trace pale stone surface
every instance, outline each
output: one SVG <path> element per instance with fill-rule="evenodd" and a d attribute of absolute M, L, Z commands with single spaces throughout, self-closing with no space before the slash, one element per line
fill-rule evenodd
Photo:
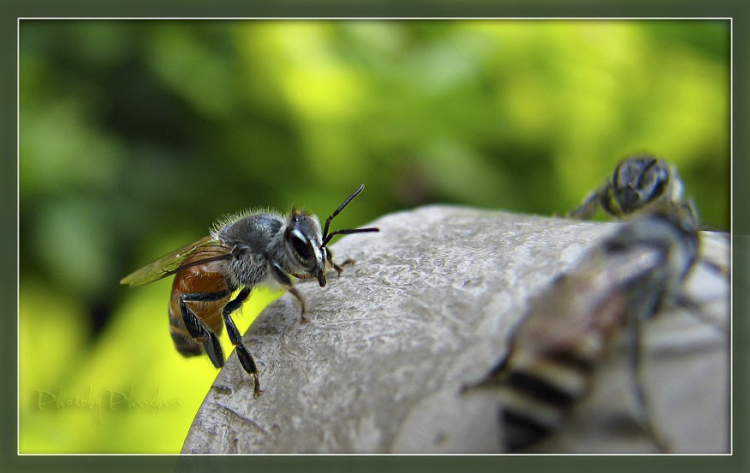
<path fill-rule="evenodd" d="M 266 309 L 243 337 L 259 365 L 263 395 L 254 399 L 252 382 L 233 353 L 206 398 L 184 443 L 183 453 L 503 453 L 496 416 L 498 401 L 493 391 L 480 390 L 459 394 L 462 385 L 478 380 L 506 353 L 507 341 L 527 308 L 529 299 L 544 289 L 556 276 L 575 267 L 580 257 L 617 223 L 590 223 L 448 206 L 434 206 L 388 215 L 371 224 L 381 227 L 381 233 L 346 236 L 333 246 L 337 262 L 352 257 L 358 262 L 322 289 L 312 281 L 297 286 L 307 299 L 309 324 L 299 324 L 299 310 L 288 293 Z M 724 330 L 679 310 L 665 313 L 646 324 L 644 373 L 655 420 L 675 452 L 729 452 L 728 277 L 703 268 L 694 274 L 689 287 L 703 303 L 702 312 Z M 633 392 L 623 345 L 617 343 L 612 357 L 599 368 L 592 394 L 576 408 L 560 432 L 537 448 L 545 452 L 654 452 L 654 447 L 633 422 Z M 704 234 L 705 248 L 713 262 L 727 266 L 729 242 L 719 234 Z"/>

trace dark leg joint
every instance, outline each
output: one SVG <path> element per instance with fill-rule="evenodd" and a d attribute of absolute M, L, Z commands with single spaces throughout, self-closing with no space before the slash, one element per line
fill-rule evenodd
<path fill-rule="evenodd" d="M 222 347 L 218 338 L 212 331 L 208 331 L 208 336 L 203 344 L 207 354 L 210 359 L 215 367 L 219 368 L 223 367 L 224 363 L 224 356 Z"/>
<path fill-rule="evenodd" d="M 224 363 L 224 355 L 218 337 L 209 329 L 205 325 L 185 304 L 184 294 L 181 298 L 179 305 L 185 326 L 190 336 L 197 340 L 202 342 L 206 352 L 213 364 L 217 368 L 221 368 Z"/>
<path fill-rule="evenodd" d="M 241 334 L 239 332 L 230 314 L 240 307 L 251 292 L 251 288 L 245 287 L 239 293 L 236 298 L 227 303 L 222 312 L 222 316 L 226 327 L 228 335 L 232 344 L 237 346 L 242 344 Z"/>
<path fill-rule="evenodd" d="M 248 349 L 243 345 L 237 345 L 236 351 L 241 364 L 245 371 L 253 376 L 254 382 L 254 396 L 259 396 L 262 392 L 260 385 L 257 367 L 253 358 Z"/>

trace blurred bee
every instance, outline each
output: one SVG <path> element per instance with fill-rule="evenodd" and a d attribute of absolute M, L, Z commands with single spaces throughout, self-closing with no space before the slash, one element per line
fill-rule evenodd
<path fill-rule="evenodd" d="M 254 359 L 244 344 L 231 315 L 251 293 L 252 288 L 261 283 L 277 284 L 292 294 L 300 302 L 303 322 L 305 321 L 306 303 L 301 293 L 293 287 L 292 277 L 299 279 L 316 279 L 321 287 L 326 286 L 326 273 L 329 268 L 341 273 L 343 266 L 354 262 L 349 259 L 340 265 L 333 262 L 331 250 L 326 247 L 335 235 L 371 232 L 379 232 L 377 228 L 346 229 L 329 232 L 330 223 L 364 188 L 363 184 L 327 219 L 322 232 L 318 217 L 304 210 L 293 208 L 286 217 L 275 213 L 245 212 L 218 220 L 209 235 L 196 242 L 174 251 L 122 279 L 119 283 L 134 286 L 143 285 L 174 274 L 169 310 L 170 330 L 176 348 L 183 356 L 195 356 L 205 352 L 216 368 L 222 367 L 225 359 L 218 337 L 224 324 L 244 370 L 254 377 L 254 395 L 261 394 L 258 371 Z M 240 292 L 232 299 L 233 292 L 240 288 Z"/>
<path fill-rule="evenodd" d="M 508 355 L 479 383 L 464 388 L 499 386 L 506 398 L 498 413 L 507 450 L 514 452 L 530 447 L 557 429 L 572 406 L 588 392 L 594 370 L 607 351 L 614 333 L 623 326 L 632 331 L 630 357 L 635 394 L 644 428 L 660 449 L 667 449 L 652 426 L 638 372 L 641 340 L 640 323 L 666 305 L 678 303 L 682 282 L 697 259 L 698 243 L 697 232 L 686 229 L 672 213 L 650 214 L 625 224 L 586 255 L 579 266 L 570 273 L 559 276 L 546 291 L 532 301 L 529 309 L 511 340 Z"/>
<path fill-rule="evenodd" d="M 679 203 L 683 210 L 680 215 L 685 220 L 684 225 L 691 225 L 698 229 L 698 216 L 693 201 L 683 199 L 684 185 L 678 174 L 675 166 L 661 159 L 645 154 L 626 158 L 616 166 L 611 177 L 606 180 L 602 186 L 589 194 L 578 208 L 569 213 L 569 217 L 583 220 L 592 218 L 599 207 L 609 215 L 620 218 L 639 212 L 670 211 L 675 203 Z"/>

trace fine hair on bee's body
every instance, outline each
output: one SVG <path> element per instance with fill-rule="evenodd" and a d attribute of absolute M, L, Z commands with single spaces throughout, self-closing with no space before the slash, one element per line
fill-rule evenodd
<path fill-rule="evenodd" d="M 697 258 L 697 232 L 687 229 L 671 214 L 651 214 L 621 225 L 619 229 L 587 254 L 580 265 L 572 271 L 556 278 L 547 290 L 533 300 L 519 327 L 512 337 L 507 356 L 480 382 L 465 388 L 499 386 L 505 397 L 498 413 L 506 450 L 516 452 L 532 446 L 559 428 L 573 405 L 588 393 L 595 368 L 607 353 L 613 334 L 623 327 L 630 332 L 630 354 L 631 372 L 634 378 L 634 391 L 644 429 L 661 450 L 667 448 L 651 424 L 648 408 L 639 377 L 640 331 L 641 322 L 677 299 L 682 282 Z"/>
<path fill-rule="evenodd" d="M 699 218 L 693 200 L 684 198 L 684 184 L 678 174 L 676 166 L 662 159 L 646 154 L 641 154 L 626 158 L 617 164 L 612 174 L 600 187 L 588 194 L 580 206 L 568 214 L 569 217 L 584 220 L 592 218 L 599 208 L 611 216 L 621 218 L 641 212 L 663 212 L 676 202 L 681 202 L 686 211 L 683 216 L 697 223 Z"/>
<path fill-rule="evenodd" d="M 346 229 L 329 232 L 330 223 L 364 188 L 363 184 L 333 212 L 322 229 L 317 216 L 305 210 L 293 207 L 287 216 L 267 211 L 250 211 L 219 219 L 209 235 L 196 242 L 174 251 L 122 279 L 121 283 L 137 287 L 175 274 L 169 306 L 170 331 L 177 351 L 188 357 L 205 353 L 217 368 L 223 366 L 225 360 L 218 336 L 224 325 L 244 370 L 253 376 L 255 396 L 261 393 L 257 367 L 230 314 L 240 307 L 256 285 L 263 284 L 279 286 L 292 294 L 300 302 L 302 321 L 307 310 L 305 299 L 295 287 L 293 279 L 316 279 L 321 287 L 326 286 L 326 272 L 331 269 L 341 273 L 343 266 L 354 262 L 350 259 L 336 265 L 331 251 L 327 246 L 335 235 L 371 232 L 378 232 L 377 228 Z M 239 293 L 232 300 L 232 294 L 239 289 Z"/>

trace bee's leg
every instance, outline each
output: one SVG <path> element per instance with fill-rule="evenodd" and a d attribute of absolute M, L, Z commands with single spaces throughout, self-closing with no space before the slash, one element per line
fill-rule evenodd
<path fill-rule="evenodd" d="M 641 371 L 642 329 L 641 331 L 642 318 L 639 311 L 635 311 L 631 317 L 630 352 L 630 369 L 634 387 L 634 392 L 641 422 L 648 436 L 650 437 L 661 453 L 666 453 L 670 451 L 670 447 L 660 434 L 653 424 L 648 401 L 646 397 L 641 376 Z"/>
<path fill-rule="evenodd" d="M 307 312 L 305 299 L 297 289 L 293 287 L 293 283 L 289 276 L 282 269 L 277 262 L 272 260 L 269 265 L 271 269 L 271 274 L 276 281 L 287 291 L 293 295 L 300 303 L 301 309 L 301 323 L 305 323 L 308 321 L 304 314 Z"/>
<path fill-rule="evenodd" d="M 354 265 L 355 261 L 352 259 L 347 259 L 340 264 L 334 263 L 332 253 L 329 248 L 327 252 L 327 260 L 330 265 L 337 273 L 340 276 L 344 269 L 344 266 Z"/>
<path fill-rule="evenodd" d="M 235 350 L 243 368 L 247 373 L 253 376 L 254 382 L 254 395 L 258 397 L 261 393 L 258 370 L 252 355 L 244 344 L 240 333 L 231 317 L 231 313 L 239 308 L 250 294 L 252 289 L 251 287 L 245 286 L 234 299 L 227 303 L 222 312 L 222 316 L 225 324 L 230 341 L 236 348 Z"/>
<path fill-rule="evenodd" d="M 605 189 L 597 189 L 593 191 L 587 196 L 579 207 L 568 213 L 569 218 L 584 220 L 590 219 L 596 212 L 599 207 Z"/>
<path fill-rule="evenodd" d="M 193 312 L 185 303 L 187 301 L 213 301 L 220 300 L 232 292 L 226 291 L 212 293 L 186 293 L 181 296 L 179 306 L 187 330 L 191 337 L 200 340 L 202 339 L 204 347 L 208 356 L 216 368 L 221 368 L 224 364 L 224 355 L 218 338 L 215 333 L 206 326 Z"/>

